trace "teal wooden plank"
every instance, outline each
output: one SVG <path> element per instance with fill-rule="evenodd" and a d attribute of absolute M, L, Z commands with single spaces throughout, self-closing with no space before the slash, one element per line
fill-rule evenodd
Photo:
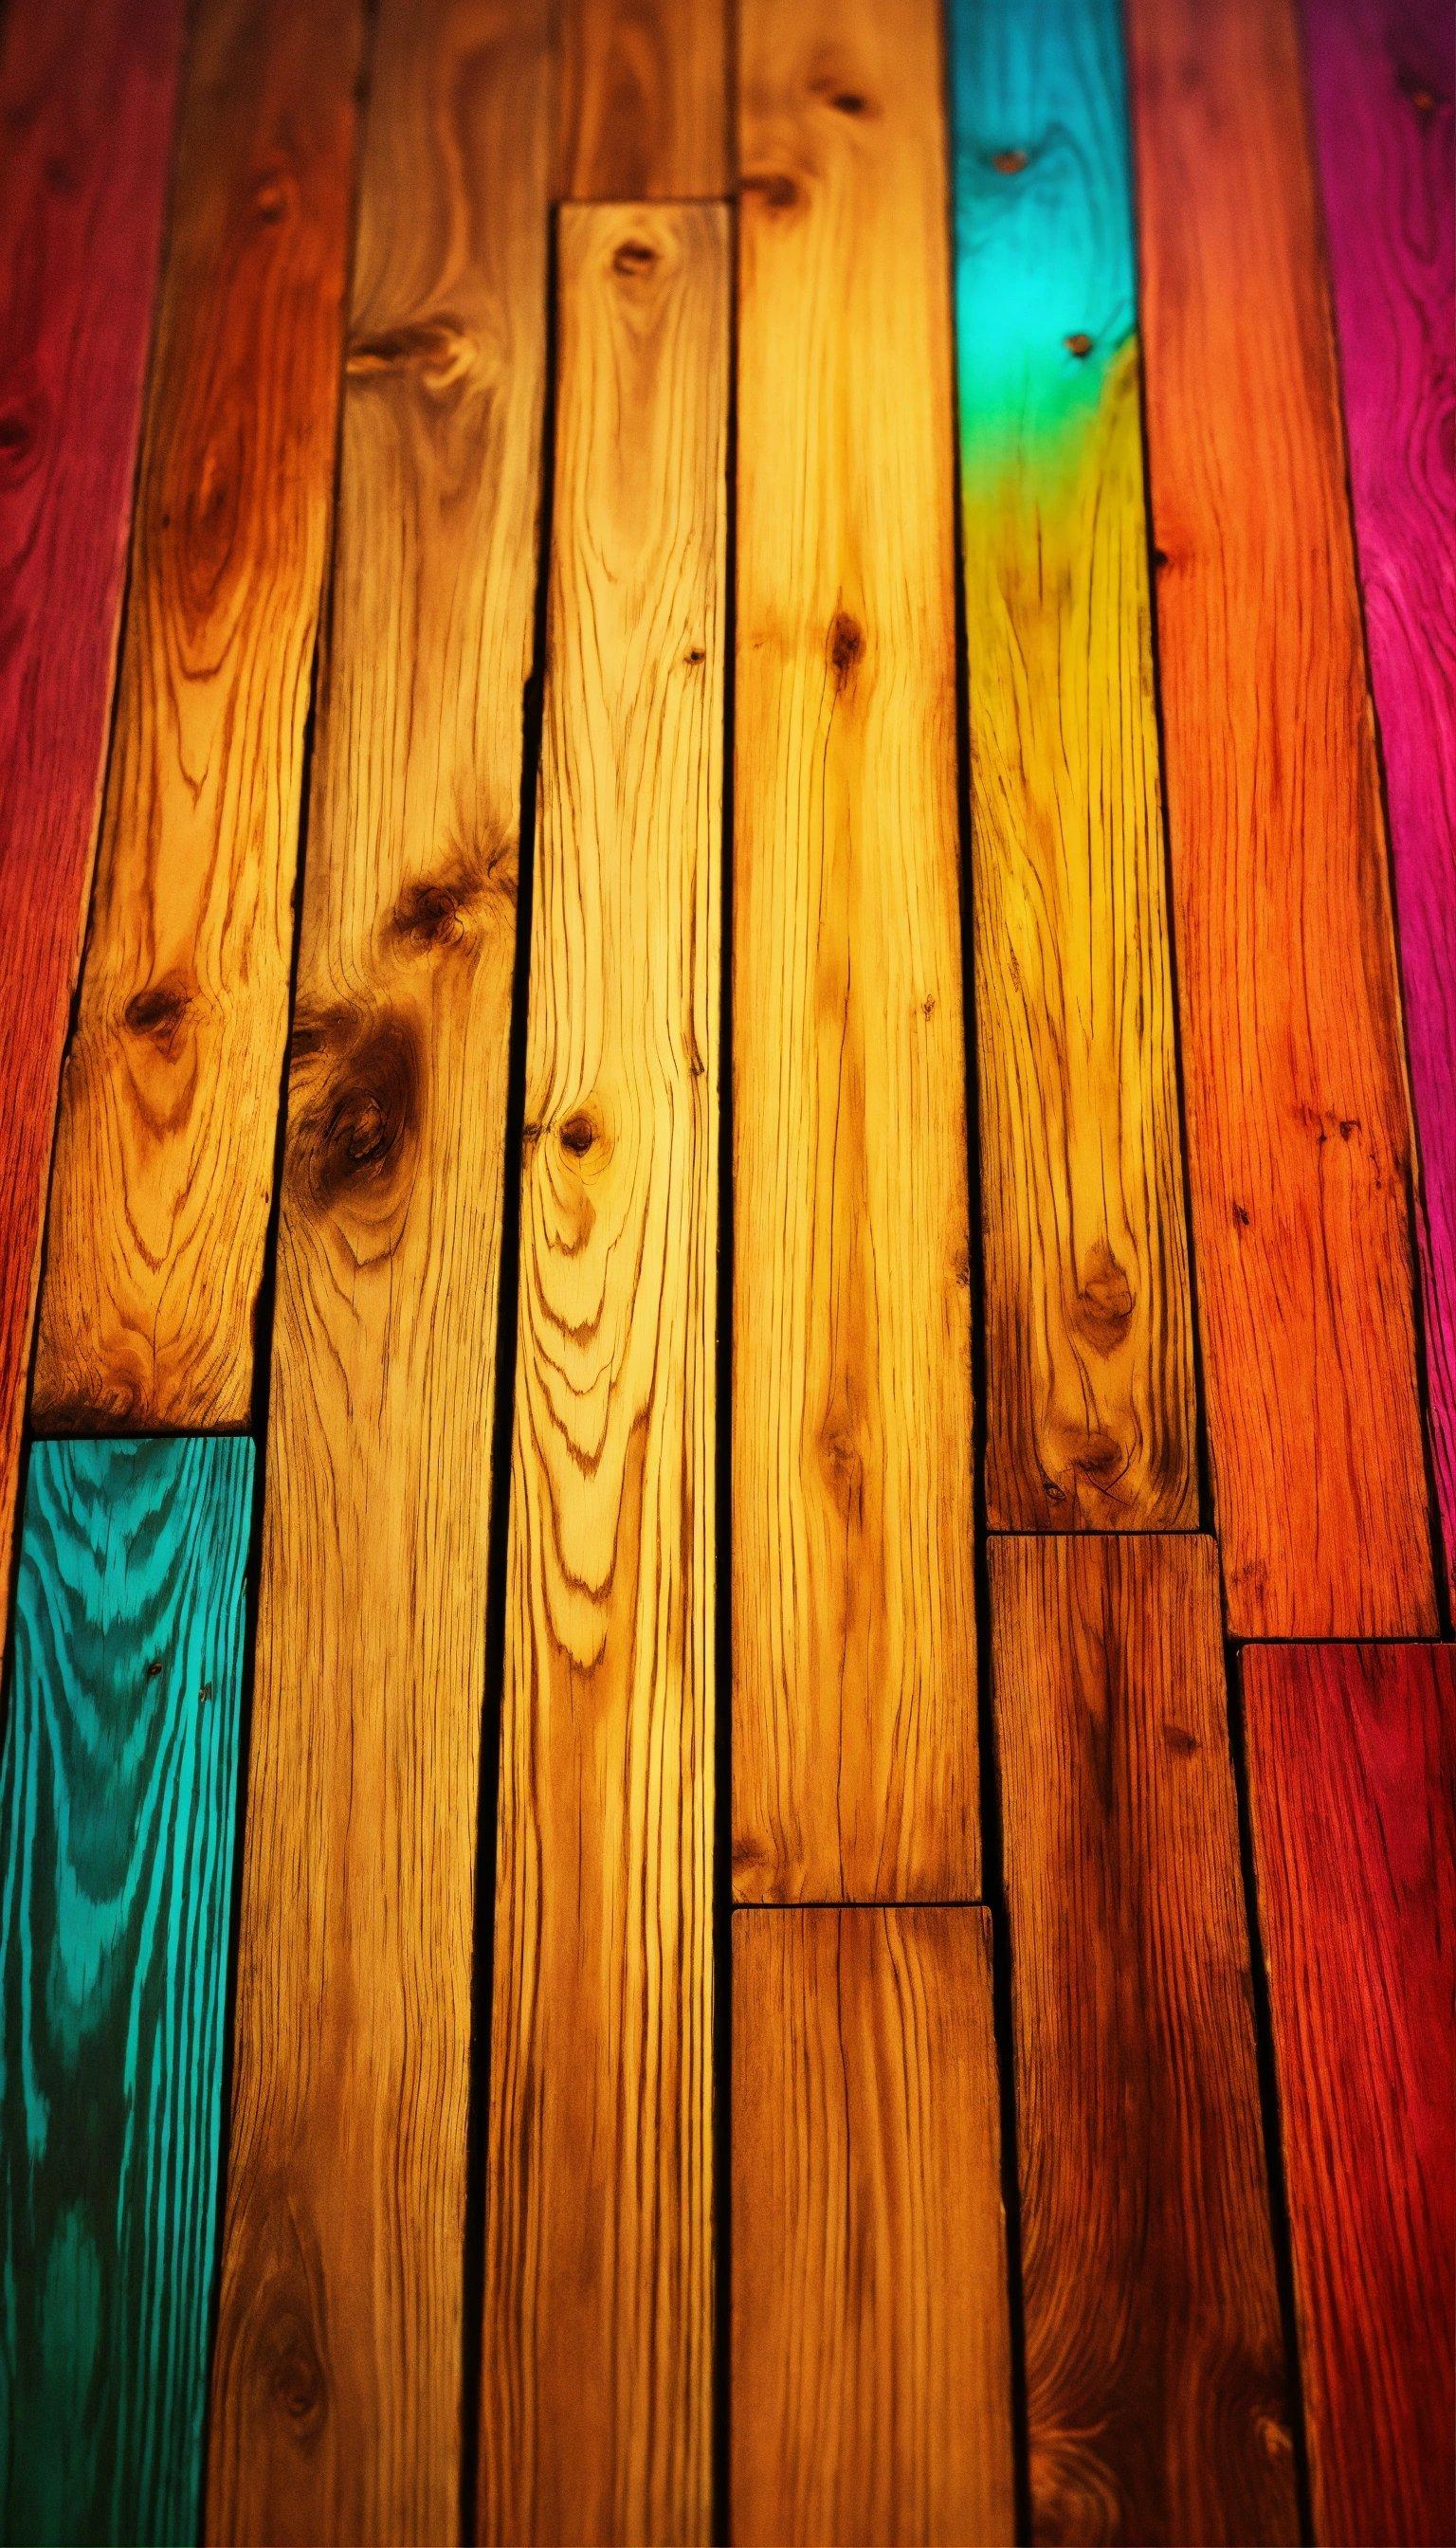
<path fill-rule="evenodd" d="M 40 1443 L 31 1452 L 17 1592 L 14 1667 L 0 1792 L 0 2529 L 9 2541 L 190 2541 L 199 2525 L 208 2327 L 216 2246 L 220 2122 L 253 1446 L 242 1438 Z"/>

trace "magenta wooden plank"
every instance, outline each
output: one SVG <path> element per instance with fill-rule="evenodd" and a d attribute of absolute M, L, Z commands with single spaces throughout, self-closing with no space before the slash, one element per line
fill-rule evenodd
<path fill-rule="evenodd" d="M 1387 777 L 1401 961 L 1421 1180 L 1420 1231 L 1433 1450 L 1448 1582 L 1456 1592 L 1456 444 L 1452 436 L 1453 345 L 1456 341 L 1456 168 L 1452 110 L 1456 26 L 1449 0 L 1305 0 L 1309 67 L 1344 397 L 1355 524 L 1375 697 Z"/>
<path fill-rule="evenodd" d="M 10 0 L 0 32 L 0 1585 L 7 1585 L 23 1400 L 60 1058 L 79 953 L 98 815 L 139 415 L 164 209 L 186 0 Z"/>

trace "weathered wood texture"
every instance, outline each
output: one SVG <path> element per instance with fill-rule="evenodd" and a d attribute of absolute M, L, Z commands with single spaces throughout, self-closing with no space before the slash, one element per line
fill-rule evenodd
<path fill-rule="evenodd" d="M 712 2268 L 712 1930 L 718 1044 L 726 549 L 729 232 L 722 207 L 567 207 L 560 218 L 560 351 L 545 733 L 534 886 L 495 1968 L 480 2530 L 490 2541 L 687 2541 L 710 2536 Z"/>
<path fill-rule="evenodd" d="M 1227 1727 L 1217 1551 L 1211 1539 L 992 1540 L 993 1674 L 1010 1925 L 1034 2533 L 1038 2541 L 1278 2541 L 1298 2536 L 1283 2348 L 1265 2172 L 1234 1791 Z"/>
<path fill-rule="evenodd" d="M 1153 698 L 1123 38 L 1119 0 L 955 1 L 952 23 L 960 462 L 971 744 L 976 990 L 987 1322 L 987 1496 L 992 1525 L 1038 1529 L 1186 1527 L 1198 1522 L 1192 1337 L 1157 734 Z"/>
<path fill-rule="evenodd" d="M 167 181 L 185 0 L 81 0 L 62 13 L 44 0 L 12 0 L 0 25 L 0 1014 L 5 1020 L 0 1078 L 0 1640 L 6 1628 L 22 1418 L 59 1069 L 81 943 L 105 753 L 137 433 Z"/>
<path fill-rule="evenodd" d="M 1243 1635 L 1429 1632 L 1436 1619 L 1414 1357 L 1409 1125 L 1381 803 L 1346 496 L 1343 445 L 1293 0 L 1129 0 L 1143 266 L 1142 307 L 1161 673 L 1196 1264 L 1214 1481 L 1231 1628 Z"/>
<path fill-rule="evenodd" d="M 730 187 L 728 143 L 728 0 L 559 0 L 558 66 L 558 192 L 576 198 L 664 199 L 721 197 Z"/>
<path fill-rule="evenodd" d="M 330 637 L 320 702 L 284 1172 L 237 1997 L 232 2147 L 211 2435 L 209 2526 L 214 2539 L 450 2541 L 459 2525 L 463 2251 L 479 1756 L 506 1065 L 515 927 L 523 688 L 531 655 L 544 354 L 548 156 L 546 9 L 517 0 L 385 0 L 377 22 L 350 330 Z"/>
<path fill-rule="evenodd" d="M 1451 2082 L 1451 2013 L 1456 1990 L 1456 1649 L 1441 1647 L 1246 1649 L 1242 1661 L 1254 1856 L 1273 2023 L 1317 2534 L 1321 2542 L 1448 2543 L 1456 2533 L 1456 2140 Z"/>
<path fill-rule="evenodd" d="M 0 2530 L 5 2540 L 193 2541 L 200 2511 L 207 2348 L 214 2260 L 253 1448 L 247 1440 L 38 1445 L 31 1451 L 18 1578 L 12 1694 L 0 1786 L 0 2113 L 6 2153 L 0 2195 Z"/>
<path fill-rule="evenodd" d="M 1010 2366 L 988 1912 L 969 1907 L 740 1910 L 733 1920 L 731 2536 L 743 2544 L 978 2543 L 983 2548 L 1014 2537 Z"/>
<path fill-rule="evenodd" d="M 1432 1444 L 1448 1579 L 1456 1598 L 1456 444 L 1453 440 L 1453 312 L 1456 308 L 1456 153 L 1453 149 L 1456 25 L 1446 0 L 1305 0 L 1307 46 L 1338 340 L 1355 526 L 1374 692 L 1383 746 L 1411 1082 L 1419 1155 L 1418 1199 Z"/>
<path fill-rule="evenodd" d="M 201 0 L 192 32 L 133 539 L 130 599 L 81 998 L 61 1091 L 36 1376 L 36 1420 L 60 1430 L 242 1425 L 252 1403 L 254 1310 L 268 1228 L 288 1006 L 304 743 L 332 479 L 360 34 L 360 0 Z"/>
<path fill-rule="evenodd" d="M 890 16 L 866 0 L 744 0 L 740 18 L 742 118 L 734 930 L 734 1864 L 742 1899 L 972 1896 L 978 1888 L 967 1218 L 956 754 L 952 375 L 940 16 L 937 0 L 907 0 Z"/>

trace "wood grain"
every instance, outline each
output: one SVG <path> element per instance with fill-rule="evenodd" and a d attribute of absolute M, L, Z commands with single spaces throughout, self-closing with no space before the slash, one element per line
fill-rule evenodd
<path fill-rule="evenodd" d="M 1298 2537 L 1283 2348 L 1266 2183 L 1234 1791 L 1228 1740 L 1216 1545 L 1206 1538 L 1107 1538 L 991 1541 L 993 1671 L 1009 1907 L 1034 2534 L 1038 2541 L 1264 2542 Z"/>
<path fill-rule="evenodd" d="M 734 1871 L 740 1899 L 973 1896 L 978 1872 L 966 1168 L 956 758 L 952 379 L 940 14 L 935 0 L 904 0 L 891 19 L 868 0 L 744 0 L 741 15 L 742 206 L 740 250 L 734 944 Z"/>
<path fill-rule="evenodd" d="M 1456 1650 L 1446 1647 L 1247 1649 L 1241 1658 L 1254 1854 L 1270 1992 L 1318 2540 L 1443 2544 L 1456 2535 L 1456 2138 L 1451 2091 L 1451 2013 L 1456 1991 Z"/>
<path fill-rule="evenodd" d="M 1293 0 L 1132 0 L 1128 18 L 1138 168 L 1152 514 L 1160 558 L 1157 604 L 1194 1233 L 1210 1442 L 1231 1629 L 1239 1636 L 1431 1632 L 1435 1610 L 1414 1356 L 1409 1127 L 1381 804 L 1344 478 L 1344 457 Z"/>
<path fill-rule="evenodd" d="M 79 0 L 61 13 L 45 0 L 11 0 L 0 29 L 0 1012 L 6 1021 L 0 1074 L 0 1641 L 8 1625 L 12 1537 L 25 1394 L 57 1083 L 84 924 L 106 744 L 137 434 L 169 163 L 185 0 Z"/>
<path fill-rule="evenodd" d="M 194 2541 L 200 2512 L 207 2349 L 214 2273 L 253 1445 L 226 1440 L 36 1445 L 30 1458 L 17 1589 L 12 1697 L 0 1780 L 0 2101 L 7 2163 L 0 2173 L 0 2534 L 7 2540 Z"/>
<path fill-rule="evenodd" d="M 524 683 L 531 656 L 543 376 L 549 126 L 545 9 L 502 0 L 385 0 L 377 24 L 353 288 L 330 639 L 319 711 L 284 1171 L 237 1994 L 232 2149 L 213 2402 L 208 2519 L 213 2539 L 451 2541 L 459 2530 L 463 2274 L 475 1867 L 505 1083 L 514 942 Z"/>
<path fill-rule="evenodd" d="M 969 670 L 976 986 L 987 1327 L 987 1498 L 992 1525 L 1038 1529 L 1184 1527 L 1198 1522 L 1192 1337 L 1158 750 L 1153 695 L 1123 38 L 1119 0 L 1059 0 L 1041 10 L 956 0 L 952 25 L 962 544 Z"/>
<path fill-rule="evenodd" d="M 559 0 L 558 192 L 567 197 L 645 200 L 722 196 L 728 189 L 728 0 Z"/>
<path fill-rule="evenodd" d="M 1451 1595 L 1456 1601 L 1456 365 L 1451 315 L 1456 304 L 1456 149 L 1453 145 L 1456 26 L 1443 0 L 1304 0 L 1309 70 L 1338 339 L 1354 516 L 1373 687 L 1382 740 L 1419 1171 L 1417 1224 L 1423 1280 L 1431 1442 Z"/>
<path fill-rule="evenodd" d="M 565 208 L 559 228 L 560 337 L 548 662 L 531 958 L 495 1966 L 480 2528 L 487 2541 L 706 2541 L 711 2527 L 715 1373 L 729 234 L 722 207 Z"/>
<path fill-rule="evenodd" d="M 733 1921 L 732 2538 L 741 2543 L 949 2544 L 1009 2542 L 1014 2534 L 1010 2366 L 988 1912 L 969 1907 L 740 1910 Z"/>
<path fill-rule="evenodd" d="M 218 1427 L 247 1422 L 253 1388 L 253 1315 L 267 1237 L 288 1007 L 304 744 L 333 471 L 360 34 L 360 0 L 201 0 L 192 32 L 133 539 L 130 601 L 86 959 L 57 1127 L 35 1391 L 38 1422 L 62 1429 Z"/>

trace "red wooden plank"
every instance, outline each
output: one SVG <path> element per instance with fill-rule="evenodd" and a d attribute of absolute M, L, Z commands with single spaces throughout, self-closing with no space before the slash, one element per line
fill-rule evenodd
<path fill-rule="evenodd" d="M 1328 2541 L 1449 2542 L 1456 2534 L 1452 2440 L 1456 2410 L 1456 2135 L 1451 2088 L 1451 2012 L 1456 1983 L 1456 1648 L 1350 1645 L 1247 1650 L 1242 1659 L 1255 1862 L 1269 1977 L 1318 2536 Z"/>
<path fill-rule="evenodd" d="M 77 963 L 96 829 L 140 403 L 169 160 L 185 0 L 80 0 L 60 11 L 47 0 L 12 0 L 0 54 L 0 1015 L 6 1023 L 0 1053 L 0 1549 L 9 1548 L 28 1349 L 60 1057 Z"/>
<path fill-rule="evenodd" d="M 1456 152 L 1453 147 L 1456 25 L 1448 0 L 1305 0 L 1311 82 L 1342 375 L 1351 481 L 1373 686 L 1383 739 L 1411 1084 L 1421 1165 L 1420 1235 L 1433 1451 L 1448 1579 L 1456 1594 L 1456 473 L 1453 437 L 1453 311 L 1456 307 Z"/>

